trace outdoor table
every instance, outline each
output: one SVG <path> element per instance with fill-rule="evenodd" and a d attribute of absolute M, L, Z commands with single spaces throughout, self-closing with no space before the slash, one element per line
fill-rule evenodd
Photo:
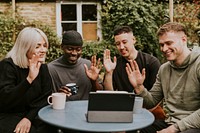
<path fill-rule="evenodd" d="M 57 110 L 53 109 L 50 105 L 48 105 L 42 108 L 38 113 L 40 119 L 47 123 L 58 127 L 61 128 L 74 130 L 92 132 L 110 132 L 129 131 L 138 130 L 146 127 L 152 124 L 155 118 L 154 117 L 152 113 L 145 109 L 142 109 L 142 112 L 137 114 L 133 114 L 133 122 L 129 123 L 102 123 L 104 122 L 98 123 L 91 123 L 87 122 L 86 113 L 87 113 L 88 101 L 86 100 L 82 100 L 80 101 L 70 101 L 66 102 L 65 109 L 61 110 Z"/>

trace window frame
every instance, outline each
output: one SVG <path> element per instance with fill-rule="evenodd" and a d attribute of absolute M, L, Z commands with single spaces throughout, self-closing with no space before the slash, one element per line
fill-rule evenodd
<path fill-rule="evenodd" d="M 83 36 L 82 22 L 83 23 L 87 22 L 92 23 L 97 23 L 97 35 L 100 41 L 102 38 L 101 28 L 100 21 L 100 15 L 99 11 L 101 10 L 101 6 L 100 2 L 57 2 L 56 5 L 56 25 L 57 35 L 60 37 L 62 37 L 62 23 L 71 23 L 69 22 L 75 23 L 76 21 L 77 25 L 77 31 Z M 62 21 L 61 18 L 62 17 L 61 14 L 61 5 L 69 5 L 71 4 L 75 4 L 76 6 L 77 20 L 75 21 Z M 82 5 L 95 5 L 93 4 L 97 5 L 97 21 L 82 21 Z"/>

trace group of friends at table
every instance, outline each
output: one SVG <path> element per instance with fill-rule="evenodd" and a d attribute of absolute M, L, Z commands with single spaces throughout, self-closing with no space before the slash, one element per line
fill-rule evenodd
<path fill-rule="evenodd" d="M 44 32 L 37 28 L 29 27 L 24 28 L 19 34 L 12 49 L 7 54 L 0 62 L 0 133 L 52 133 L 57 132 L 57 128 L 45 123 L 38 118 L 38 111 L 43 107 L 47 105 L 47 97 L 53 92 L 57 92 L 66 93 L 67 101 L 80 100 L 88 100 L 90 91 L 103 90 L 124 91 L 133 92 L 144 98 L 144 107 L 153 113 L 156 119 L 152 125 L 140 130 L 141 133 L 195 133 L 200 132 L 200 47 L 189 48 L 187 45 L 187 32 L 185 26 L 179 23 L 174 22 L 170 22 L 161 26 L 157 32 L 160 50 L 167 61 L 161 64 L 157 58 L 149 54 L 140 51 L 135 48 L 136 39 L 132 30 L 129 26 L 117 26 L 114 30 L 114 39 L 115 45 L 120 54 L 120 57 L 111 57 L 111 53 L 109 49 L 104 50 L 103 60 L 97 59 L 95 55 L 89 60 L 81 57 L 83 44 L 83 40 L 80 34 L 73 30 L 64 32 L 62 39 L 61 48 L 63 51 L 63 55 L 54 61 L 45 64 L 45 60 L 49 45 L 47 37 Z M 77 95 L 72 95 L 69 88 L 65 86 L 68 83 L 76 83 L 79 87 Z M 103 79 L 99 78 L 102 67 L 106 68 Z M 73 132 L 66 129 L 61 129 L 65 132 Z"/>

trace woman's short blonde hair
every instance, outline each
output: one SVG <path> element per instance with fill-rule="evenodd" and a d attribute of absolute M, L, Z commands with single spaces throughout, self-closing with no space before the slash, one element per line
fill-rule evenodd
<path fill-rule="evenodd" d="M 26 27 L 20 32 L 12 49 L 10 50 L 6 56 L 6 58 L 12 58 L 13 61 L 15 65 L 19 66 L 21 68 L 28 68 L 29 63 L 28 60 L 27 54 L 28 52 L 32 52 L 35 48 L 38 42 L 41 41 L 41 38 L 44 39 L 44 40 L 48 47 L 49 46 L 47 37 L 43 31 L 37 28 L 31 27 Z"/>

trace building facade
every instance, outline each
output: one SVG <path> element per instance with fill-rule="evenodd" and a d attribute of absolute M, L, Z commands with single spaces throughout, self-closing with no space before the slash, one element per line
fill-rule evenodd
<path fill-rule="evenodd" d="M 0 3 L 0 12 L 3 13 L 7 11 L 12 11 L 14 10 L 16 14 L 18 14 L 28 21 L 40 21 L 47 25 L 51 26 L 55 31 L 59 37 L 61 37 L 64 31 L 71 30 L 75 30 L 79 32 L 83 37 L 84 40 L 88 41 L 92 41 L 101 40 L 102 38 L 101 32 L 100 17 L 99 12 L 101 8 L 101 1 L 93 0 L 85 1 L 87 0 L 1 0 Z"/>

